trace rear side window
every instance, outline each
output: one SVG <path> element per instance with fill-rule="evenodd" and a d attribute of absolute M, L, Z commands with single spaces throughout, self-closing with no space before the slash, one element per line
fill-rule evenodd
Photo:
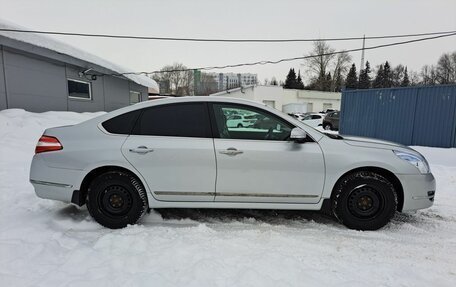
<path fill-rule="evenodd" d="M 173 104 L 160 106 L 149 108 L 144 110 L 140 118 L 137 122 L 132 134 L 138 135 L 161 136 L 192 137 L 211 138 L 211 134 L 208 110 L 205 103 L 183 103 L 181 104 Z"/>
<path fill-rule="evenodd" d="M 117 134 L 126 134 L 126 135 L 130 134 L 132 130 L 137 119 L 141 112 L 140 110 L 136 110 L 134 111 L 125 113 L 118 116 L 110 119 L 102 123 L 103 128 L 110 133 Z"/>

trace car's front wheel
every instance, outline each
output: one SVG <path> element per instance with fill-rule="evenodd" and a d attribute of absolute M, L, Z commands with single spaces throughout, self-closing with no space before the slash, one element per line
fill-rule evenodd
<path fill-rule="evenodd" d="M 337 219 L 346 226 L 352 229 L 363 230 L 376 230 L 386 225 L 394 215 L 397 207 L 397 195 L 393 185 L 383 176 L 373 172 L 365 171 L 359 171 L 345 177 L 337 184 L 332 197 L 332 210 Z"/>
<path fill-rule="evenodd" d="M 332 128 L 331 124 L 327 123 L 326 122 L 323 126 L 324 130 L 332 130 Z"/>
<path fill-rule="evenodd" d="M 134 176 L 126 172 L 120 171 L 110 171 L 100 175 L 93 180 L 90 185 L 88 190 L 87 207 L 90 214 L 97 222 L 106 227 L 114 229 L 122 228 L 130 224 L 135 224 L 146 212 L 148 208 L 148 203 L 145 190 L 141 182 Z"/>

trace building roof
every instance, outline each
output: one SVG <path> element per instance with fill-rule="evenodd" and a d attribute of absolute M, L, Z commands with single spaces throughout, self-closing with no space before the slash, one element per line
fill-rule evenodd
<path fill-rule="evenodd" d="M 99 57 L 77 48 L 65 43 L 41 34 L 0 31 L 0 35 L 11 39 L 27 43 L 36 46 L 54 51 L 60 54 L 64 54 L 99 66 L 118 74 L 131 72 L 131 70 L 117 65 Z M 143 75 L 124 75 L 124 77 L 138 84 L 158 91 L 160 86 L 152 79 Z M 0 28 L 9 29 L 17 29 L 28 30 L 28 29 L 4 20 L 0 19 Z"/>

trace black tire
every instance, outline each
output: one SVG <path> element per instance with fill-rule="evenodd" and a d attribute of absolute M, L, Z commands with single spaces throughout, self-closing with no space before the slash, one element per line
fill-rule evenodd
<path fill-rule="evenodd" d="M 129 224 L 134 224 L 147 212 L 148 206 L 147 196 L 143 185 L 136 177 L 126 172 L 120 171 L 111 171 L 102 174 L 95 178 L 91 183 L 88 190 L 87 207 L 90 214 L 99 224 L 112 229 L 116 229 L 125 227 Z"/>
<path fill-rule="evenodd" d="M 323 126 L 323 129 L 326 130 L 332 130 L 332 128 L 331 124 L 327 123 L 326 122 Z"/>
<path fill-rule="evenodd" d="M 360 171 L 349 175 L 344 178 L 337 184 L 332 197 L 332 212 L 339 221 L 350 229 L 365 230 L 376 230 L 386 225 L 394 215 L 397 208 L 397 195 L 393 185 L 384 177 L 374 172 Z"/>
<path fill-rule="evenodd" d="M 244 126 L 242 124 L 238 124 L 237 127 L 238 128 L 242 128 Z"/>

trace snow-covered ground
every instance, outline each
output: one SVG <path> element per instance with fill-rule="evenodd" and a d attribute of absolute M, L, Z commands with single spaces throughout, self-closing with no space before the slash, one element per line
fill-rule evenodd
<path fill-rule="evenodd" d="M 110 230 L 101 227 L 90 218 L 86 209 L 37 198 L 28 180 L 29 166 L 36 142 L 46 127 L 76 123 L 97 115 L 66 112 L 29 113 L 22 110 L 0 110 L 0 286 L 246 286 L 456 286 L 456 149 L 415 148 L 427 156 L 438 185 L 434 207 L 411 214 L 397 214 L 391 224 L 376 232 L 363 232 L 350 230 L 314 212 L 300 212 L 209 210 L 181 210 L 153 211 L 138 225 L 119 230 Z"/>

